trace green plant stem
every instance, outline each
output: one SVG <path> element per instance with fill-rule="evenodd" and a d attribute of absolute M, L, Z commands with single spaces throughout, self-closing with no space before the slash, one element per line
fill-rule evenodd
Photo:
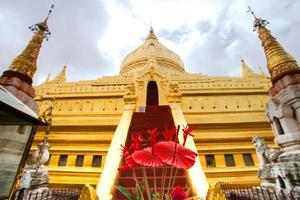
<path fill-rule="evenodd" d="M 164 190 L 165 184 L 166 174 L 167 170 L 166 167 L 163 167 L 162 176 L 161 186 L 162 192 L 162 199 L 161 200 L 165 199 L 164 198 Z"/>
<path fill-rule="evenodd" d="M 153 168 L 154 182 L 154 196 L 155 194 L 154 199 L 156 200 L 157 198 L 156 199 L 157 194 L 157 190 L 156 179 L 156 170 L 154 166 Z"/>
<path fill-rule="evenodd" d="M 146 171 L 144 166 L 142 169 L 142 173 L 145 180 L 145 184 L 146 188 L 145 187 L 147 195 L 148 196 L 148 200 L 151 200 L 151 197 L 149 187 L 147 176 Z"/>
<path fill-rule="evenodd" d="M 175 183 L 178 170 L 178 168 L 176 168 L 175 172 L 172 183 L 171 187 L 173 188 Z"/>
<path fill-rule="evenodd" d="M 171 184 L 172 180 L 173 167 L 171 167 L 170 175 L 168 185 L 167 194 L 169 194 Z"/>
<path fill-rule="evenodd" d="M 132 169 L 132 174 L 136 184 L 138 188 L 138 190 L 142 198 L 142 200 L 145 199 L 143 197 L 143 193 L 140 187 L 136 174 L 135 169 Z"/>

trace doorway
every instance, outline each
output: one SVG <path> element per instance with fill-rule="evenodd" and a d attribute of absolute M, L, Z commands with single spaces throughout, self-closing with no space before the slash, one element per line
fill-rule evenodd
<path fill-rule="evenodd" d="M 147 94 L 146 105 L 149 106 L 157 106 L 159 105 L 158 96 L 158 89 L 157 85 L 155 81 L 149 81 L 147 87 Z"/>

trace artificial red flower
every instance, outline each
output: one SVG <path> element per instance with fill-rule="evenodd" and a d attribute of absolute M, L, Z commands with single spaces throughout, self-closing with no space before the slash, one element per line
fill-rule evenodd
<path fill-rule="evenodd" d="M 156 137 L 158 136 L 159 132 L 158 133 L 158 128 L 154 128 L 156 129 L 148 130 L 148 132 L 150 137 L 150 141 L 152 152 L 152 154 L 154 154 L 155 148 L 154 146 L 156 142 Z"/>
<path fill-rule="evenodd" d="M 141 132 L 139 131 L 137 132 L 132 132 L 131 135 L 131 143 L 130 147 L 134 150 L 133 151 L 139 150 L 141 149 L 141 145 L 142 141 Z"/>
<path fill-rule="evenodd" d="M 129 148 L 128 144 L 125 144 L 125 146 L 121 145 L 120 144 L 121 148 L 122 156 L 126 157 L 131 154 L 129 152 Z"/>
<path fill-rule="evenodd" d="M 124 165 L 120 167 L 119 166 L 118 171 L 121 171 L 119 172 L 127 170 L 130 168 L 128 165 Z"/>
<path fill-rule="evenodd" d="M 188 198 L 189 193 L 188 191 L 186 192 L 184 191 L 182 186 L 181 185 L 177 185 L 177 186 L 173 188 L 171 192 L 172 200 L 186 200 L 184 199 Z"/>
<path fill-rule="evenodd" d="M 183 130 L 182 128 L 183 134 L 184 139 L 183 146 L 185 146 L 187 138 L 189 135 L 193 137 L 193 136 L 195 136 L 190 133 L 196 128 L 186 126 L 185 128 L 184 126 Z"/>
<path fill-rule="evenodd" d="M 152 130 L 148 130 L 149 136 L 150 134 L 150 139 L 151 147 L 146 148 L 138 151 L 135 151 L 132 155 L 133 160 L 137 163 L 144 166 L 155 167 L 163 166 L 163 162 L 155 153 L 155 148 L 156 138 L 158 134 L 159 133 L 157 128 L 156 128 Z"/>
<path fill-rule="evenodd" d="M 194 152 L 177 143 L 179 131 L 180 129 L 180 125 L 178 125 L 177 131 L 176 133 L 175 142 L 171 141 L 168 141 L 160 142 L 155 145 L 157 149 L 157 156 L 166 163 L 175 167 L 183 169 L 187 169 L 193 166 L 195 162 L 195 158 L 198 154 Z"/>
<path fill-rule="evenodd" d="M 119 168 L 123 169 L 122 167 L 128 166 L 126 167 L 130 168 L 139 166 L 138 165 L 132 158 L 132 156 L 129 152 L 129 148 L 127 144 L 124 146 L 121 145 L 122 149 L 122 153 L 125 161 L 125 166 L 122 166 Z"/>
<path fill-rule="evenodd" d="M 155 154 L 152 153 L 152 148 L 149 147 L 138 151 L 135 151 L 132 155 L 133 160 L 137 163 L 143 166 L 154 167 L 159 167 L 164 165 L 163 161 Z"/>
<path fill-rule="evenodd" d="M 176 133 L 176 127 L 174 127 L 170 129 L 168 129 L 165 125 L 164 129 L 166 130 L 163 131 L 163 135 L 166 141 L 169 141 L 173 139 L 173 137 Z"/>
<path fill-rule="evenodd" d="M 183 169 L 187 169 L 193 166 L 195 162 L 195 158 L 198 154 L 188 149 L 182 145 L 176 143 L 172 141 L 166 141 L 164 142 L 160 142 L 155 145 L 157 150 L 156 151 L 157 156 L 167 164 L 179 168 Z"/>

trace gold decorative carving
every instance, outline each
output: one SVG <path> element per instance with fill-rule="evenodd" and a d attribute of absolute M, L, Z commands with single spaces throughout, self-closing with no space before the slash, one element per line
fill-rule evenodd
<path fill-rule="evenodd" d="M 124 103 L 123 103 L 123 99 L 119 98 L 114 100 L 108 99 L 100 100 L 96 99 L 82 100 L 67 100 L 69 99 L 58 100 L 56 101 L 54 109 L 55 113 L 58 112 L 63 112 L 61 113 L 68 112 L 80 112 L 91 113 L 96 112 L 105 113 L 109 112 L 114 113 L 118 112 L 116 113 L 122 112 Z M 37 103 L 42 111 L 49 106 L 49 101 L 42 101 Z"/>
<path fill-rule="evenodd" d="M 99 199 L 94 188 L 87 184 L 85 184 L 80 194 L 79 200 L 97 200 Z"/>
<path fill-rule="evenodd" d="M 127 85 L 126 95 L 135 95 L 135 86 L 132 84 L 128 84 L 130 85 Z"/>
<path fill-rule="evenodd" d="M 225 194 L 222 191 L 219 183 L 216 183 L 211 185 L 206 196 L 206 200 L 226 200 Z"/>
<path fill-rule="evenodd" d="M 89 101 L 87 101 L 83 103 L 82 110 L 84 112 L 88 112 L 92 111 L 93 105 L 93 103 Z"/>
<path fill-rule="evenodd" d="M 261 95 L 248 95 L 222 96 L 222 98 L 221 99 L 218 95 L 217 97 L 201 96 L 198 95 L 193 97 L 182 97 L 182 104 L 183 110 L 185 113 L 194 112 L 210 112 L 229 111 L 227 112 L 234 111 L 254 111 L 252 110 L 263 111 L 266 105 L 262 104 L 262 101 L 265 102 L 267 98 L 267 92 L 265 96 Z"/>
<path fill-rule="evenodd" d="M 170 86 L 170 94 L 175 95 L 175 94 L 179 94 L 180 90 L 179 89 L 178 83 L 171 83 Z"/>

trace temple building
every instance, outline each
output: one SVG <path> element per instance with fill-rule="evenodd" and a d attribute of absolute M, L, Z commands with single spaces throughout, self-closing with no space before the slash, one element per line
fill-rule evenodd
<path fill-rule="evenodd" d="M 257 173 L 258 162 L 251 140 L 253 136 L 259 135 L 265 138 L 268 142 L 272 143 L 273 137 L 270 126 L 266 119 L 264 111 L 271 79 L 261 72 L 256 73 L 247 65 L 245 61 L 241 60 L 242 73 L 240 77 L 214 77 L 201 74 L 193 74 L 185 71 L 184 64 L 179 56 L 160 43 L 154 32 L 152 27 L 143 44 L 125 57 L 121 65 L 119 75 L 102 77 L 95 80 L 72 82 L 66 81 L 67 66 L 63 66 L 61 72 L 52 80 L 48 80 L 36 87 L 36 100 L 41 112 L 52 104 L 55 96 L 55 104 L 53 112 L 53 125 L 49 140 L 51 144 L 51 157 L 48 168 L 50 176 L 50 183 L 57 184 L 81 184 L 88 183 L 96 186 L 105 170 L 109 171 L 108 178 L 117 177 L 117 164 L 121 156 L 120 144 L 124 143 L 129 127 L 133 112 L 143 112 L 145 106 L 162 105 L 170 105 L 175 124 L 187 124 L 195 128 L 194 133 L 194 141 L 191 145 L 199 154 L 200 167 L 198 173 L 204 173 L 209 184 L 222 180 L 232 182 L 258 182 Z M 41 129 L 36 138 L 37 143 L 42 139 L 43 132 Z"/>
<path fill-rule="evenodd" d="M 35 92 L 28 93 L 34 98 L 41 114 L 53 105 L 51 131 L 48 137 L 50 145 L 50 159 L 47 167 L 50 178 L 50 184 L 54 186 L 80 185 L 89 184 L 96 187 L 98 195 L 104 199 L 111 199 L 114 194 L 114 185 L 122 181 L 123 175 L 119 173 L 118 168 L 122 161 L 120 144 L 124 145 L 131 132 L 139 130 L 143 131 L 151 127 L 159 127 L 177 125 L 194 127 L 193 138 L 188 139 L 186 146 L 199 154 L 194 166 L 183 173 L 184 177 L 183 182 L 189 185 L 195 195 L 204 196 L 209 186 L 220 181 L 234 183 L 240 183 L 259 184 L 257 173 L 259 164 L 254 147 L 251 141 L 254 136 L 260 136 L 271 146 L 275 146 L 271 126 L 265 114 L 266 103 L 269 98 L 269 90 L 273 82 L 281 78 L 282 74 L 273 71 L 270 67 L 271 79 L 261 71 L 255 73 L 244 59 L 240 59 L 242 75 L 238 77 L 218 76 L 209 76 L 198 73 L 190 73 L 185 70 L 184 63 L 178 55 L 160 43 L 152 27 L 140 46 L 126 56 L 120 66 L 120 74 L 101 77 L 95 80 L 85 80 L 73 82 L 67 81 L 67 66 L 63 66 L 59 74 L 53 79 L 48 79 L 41 84 L 34 87 Z M 14 60 L 9 70 L 4 73 L 1 84 L 11 89 L 13 81 L 6 80 L 17 75 L 24 83 L 31 84 L 25 77 L 32 77 L 36 67 L 35 63 L 42 41 L 41 30 L 34 35 L 32 40 L 21 55 Z M 268 66 L 277 66 L 276 55 L 271 53 L 278 50 L 280 55 L 289 55 L 284 58 L 293 59 L 268 32 L 259 35 L 266 52 Z M 39 128 L 32 146 L 32 152 L 36 150 L 38 144 L 44 137 L 45 129 Z M 36 111 L 35 103 L 31 101 L 26 102 Z M 276 42 L 275 48 L 270 50 L 268 45 Z M 29 64 L 26 54 L 34 56 Z M 23 67 L 26 63 L 30 66 L 27 70 Z M 30 50 L 36 54 L 29 54 Z M 295 67 L 294 72 L 299 69 Z M 277 90 L 273 88 L 271 92 Z"/>

